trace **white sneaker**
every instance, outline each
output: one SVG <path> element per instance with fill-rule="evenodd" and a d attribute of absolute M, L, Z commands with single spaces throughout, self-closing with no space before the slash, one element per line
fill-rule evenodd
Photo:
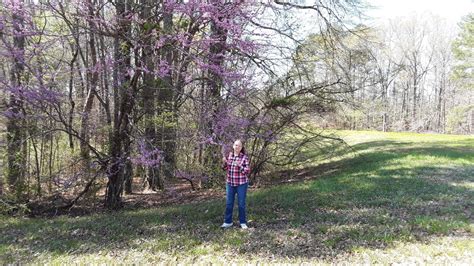
<path fill-rule="evenodd" d="M 244 223 L 245 224 L 242 224 L 239 226 L 243 229 L 248 229 L 248 226 Z"/>
<path fill-rule="evenodd" d="M 232 226 L 234 224 L 232 223 L 223 223 L 221 226 L 221 228 L 228 228 Z"/>

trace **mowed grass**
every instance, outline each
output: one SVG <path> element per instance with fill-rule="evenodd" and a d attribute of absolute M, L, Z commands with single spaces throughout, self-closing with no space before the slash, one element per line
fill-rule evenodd
<path fill-rule="evenodd" d="M 224 208 L 224 191 L 220 200 L 186 205 L 178 205 L 154 209 L 133 210 L 79 217 L 60 217 L 52 219 L 0 217 L 0 263 L 47 263 L 51 264 L 80 263 L 198 263 L 305 263 L 363 263 L 470 264 L 474 259 L 474 137 L 430 134 L 338 131 L 340 135 L 353 147 L 353 151 L 331 159 L 321 160 L 320 151 L 306 149 L 302 155 L 308 163 L 294 170 L 295 175 L 306 175 L 304 181 L 261 189 L 250 189 L 248 196 L 248 214 L 250 230 L 244 232 L 236 227 L 226 230 L 220 230 Z"/>

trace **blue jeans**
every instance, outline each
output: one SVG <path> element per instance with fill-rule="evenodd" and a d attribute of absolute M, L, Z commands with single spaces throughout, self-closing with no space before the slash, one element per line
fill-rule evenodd
<path fill-rule="evenodd" d="M 237 193 L 240 224 L 246 224 L 246 195 L 248 187 L 248 183 L 243 184 L 238 186 L 232 186 L 227 183 L 226 186 L 226 195 L 227 193 L 226 202 L 225 218 L 224 223 L 232 223 L 233 208 L 234 204 L 235 194 Z"/>

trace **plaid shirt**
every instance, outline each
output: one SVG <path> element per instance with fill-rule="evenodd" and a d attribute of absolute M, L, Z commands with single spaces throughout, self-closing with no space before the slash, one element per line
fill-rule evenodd
<path fill-rule="evenodd" d="M 247 155 L 241 153 L 235 157 L 232 151 L 227 158 L 227 160 L 224 166 L 227 173 L 227 182 L 232 186 L 236 186 L 244 184 L 248 182 L 248 174 L 250 173 L 249 160 Z"/>

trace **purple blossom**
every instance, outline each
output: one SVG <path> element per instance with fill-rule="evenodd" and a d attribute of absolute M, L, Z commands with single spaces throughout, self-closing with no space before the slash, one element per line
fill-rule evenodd
<path fill-rule="evenodd" d="M 12 119 L 21 119 L 25 118 L 25 115 L 21 112 L 15 111 L 14 109 L 10 108 L 7 109 L 1 114 L 7 118 Z"/>
<path fill-rule="evenodd" d="M 131 158 L 132 163 L 146 167 L 157 167 L 160 165 L 163 158 L 163 151 L 162 151 L 158 148 L 149 147 L 149 146 L 145 141 L 141 140 L 138 144 L 138 148 L 137 155 Z"/>
<path fill-rule="evenodd" d="M 163 78 L 164 77 L 168 76 L 170 72 L 170 66 L 164 61 L 160 61 L 159 65 L 158 66 L 158 70 L 155 74 L 158 76 Z"/>

